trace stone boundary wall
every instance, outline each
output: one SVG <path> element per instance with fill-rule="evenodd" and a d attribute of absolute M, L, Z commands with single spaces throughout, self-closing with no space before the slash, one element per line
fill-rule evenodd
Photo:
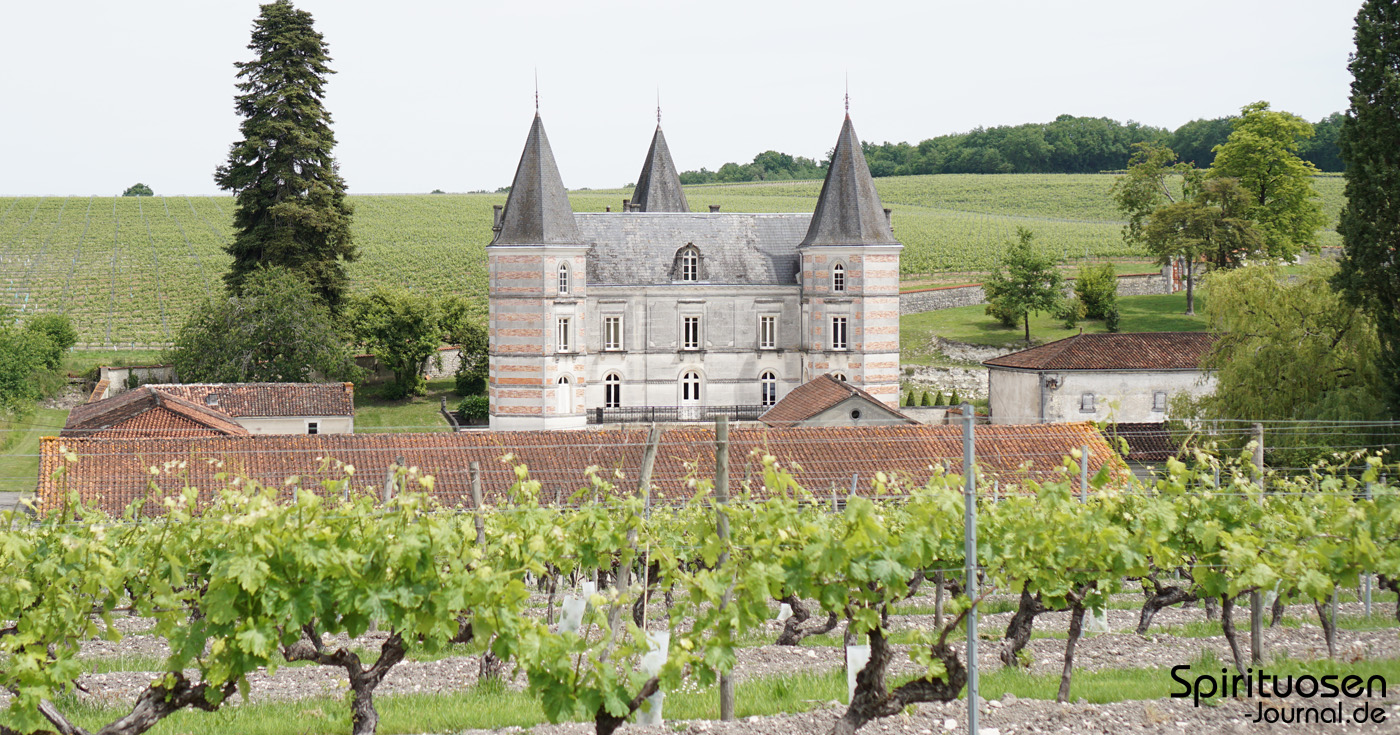
<path fill-rule="evenodd" d="M 983 289 L 980 283 L 960 286 L 939 287 L 900 293 L 900 315 L 939 310 L 986 303 Z M 1170 278 L 1162 273 L 1141 273 L 1118 275 L 1118 295 L 1125 296 L 1167 294 L 1172 293 Z M 1067 279 L 1067 283 L 1072 284 L 1074 279 Z"/>

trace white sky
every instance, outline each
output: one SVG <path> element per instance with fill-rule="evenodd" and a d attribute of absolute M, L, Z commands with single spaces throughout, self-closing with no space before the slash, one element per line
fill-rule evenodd
<path fill-rule="evenodd" d="M 351 193 L 490 190 L 510 182 L 531 119 L 534 67 L 538 66 L 542 113 L 566 187 L 614 188 L 636 180 L 653 129 L 658 85 L 670 149 L 681 170 L 746 161 L 767 148 L 820 159 L 839 132 L 844 77 L 849 72 L 853 120 L 863 141 L 914 141 L 980 126 L 1048 121 L 1062 113 L 1128 119 L 1171 129 L 1191 119 L 1224 116 L 1260 98 L 1311 120 L 1346 108 L 1350 77 L 1346 67 L 1359 0 L 985 1 L 830 2 L 825 0 L 666 2 L 456 2 L 425 0 L 298 0 L 297 6 L 312 12 L 334 58 L 325 101 L 334 118 L 338 158 Z M 131 3 L 44 0 L 6 4 L 0 35 L 0 195 L 111 195 L 140 180 L 160 194 L 219 194 L 211 175 L 237 136 L 233 62 L 252 58 L 247 46 L 257 0 L 147 0 Z"/>

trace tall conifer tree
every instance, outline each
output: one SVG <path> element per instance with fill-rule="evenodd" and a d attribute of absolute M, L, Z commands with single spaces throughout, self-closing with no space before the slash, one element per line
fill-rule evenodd
<path fill-rule="evenodd" d="M 244 119 L 240 127 L 243 139 L 232 145 L 227 163 L 217 168 L 215 179 L 219 186 L 236 194 L 235 239 L 226 249 L 235 258 L 225 280 L 231 292 L 238 295 L 248 274 L 260 265 L 281 266 L 301 275 L 333 310 L 342 303 L 347 281 L 343 264 L 356 258 L 350 227 L 352 210 L 345 197 L 345 185 L 332 154 L 335 142 L 330 115 L 322 103 L 326 76 L 331 74 L 325 41 L 314 29 L 312 15 L 293 7 L 289 0 L 279 0 L 261 7 L 248 48 L 257 54 L 252 62 L 236 62 L 239 92 L 234 105 Z"/>
<path fill-rule="evenodd" d="M 1381 345 L 1381 384 L 1387 386 L 1390 416 L 1400 418 L 1400 7 L 1392 0 L 1366 0 L 1356 18 L 1355 33 L 1356 48 L 1349 65 L 1353 78 L 1350 107 L 1339 137 L 1340 156 L 1346 165 L 1345 201 L 1338 229 L 1344 241 L 1344 256 L 1335 282 L 1355 304 L 1363 306 L 1375 317 Z"/>

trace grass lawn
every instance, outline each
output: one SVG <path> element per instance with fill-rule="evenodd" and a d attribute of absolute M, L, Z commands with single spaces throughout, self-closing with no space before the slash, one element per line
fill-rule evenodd
<path fill-rule="evenodd" d="M 942 357 L 928 347 L 934 335 L 958 342 L 999 347 L 1024 345 L 1022 326 L 1007 328 L 985 313 L 985 305 L 976 305 L 905 315 L 900 320 L 902 349 L 901 362 L 908 364 L 940 364 Z M 1121 317 L 1120 332 L 1204 331 L 1207 323 L 1201 313 L 1205 302 L 1198 291 L 1196 298 L 1197 316 L 1185 316 L 1185 296 L 1184 292 L 1168 295 L 1124 296 L 1118 299 Z M 1067 330 L 1050 314 L 1033 315 L 1030 321 L 1032 341 L 1039 344 L 1075 335 L 1081 326 L 1086 332 L 1107 332 L 1102 320 L 1084 320 L 1071 330 Z"/>
<path fill-rule="evenodd" d="M 355 433 L 394 432 L 449 432 L 450 428 L 440 411 L 442 397 L 446 397 L 449 409 L 454 410 L 461 399 L 455 391 L 455 379 L 450 377 L 428 381 L 428 394 L 405 399 L 389 400 L 379 397 L 377 385 L 355 387 Z"/>
<path fill-rule="evenodd" d="M 63 371 L 70 374 L 79 374 L 99 366 L 113 367 L 139 365 L 143 366 L 163 364 L 160 351 L 150 350 L 117 350 L 71 350 L 65 355 L 62 367 Z"/>
<path fill-rule="evenodd" d="M 41 436 L 57 436 L 67 419 L 68 410 L 38 408 L 31 416 L 12 425 L 0 421 L 0 436 L 7 436 L 10 429 L 16 432 L 0 453 L 0 492 L 31 492 L 36 488 L 39 465 L 39 445 Z"/>

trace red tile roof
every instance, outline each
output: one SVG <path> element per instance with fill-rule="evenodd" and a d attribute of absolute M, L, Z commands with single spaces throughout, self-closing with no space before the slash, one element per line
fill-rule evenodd
<path fill-rule="evenodd" d="M 225 414 L 165 393 L 150 386 L 143 386 L 114 397 L 83 404 L 72 409 L 61 433 L 63 437 L 92 437 L 231 436 L 247 435 L 247 431 Z"/>
<path fill-rule="evenodd" d="M 984 361 L 986 366 L 1038 370 L 1199 370 L 1202 359 L 1214 344 L 1215 336 L 1204 332 L 1149 332 L 1145 333 L 1104 333 L 1082 334 L 1025 350 Z"/>
<path fill-rule="evenodd" d="M 794 389 L 758 418 L 761 422 L 774 427 L 793 426 L 835 406 L 853 396 L 857 396 L 913 423 L 917 422 L 885 404 L 877 398 L 857 387 L 824 374 Z"/>
<path fill-rule="evenodd" d="M 234 418 L 257 417 L 354 416 L 353 383 L 252 383 L 230 384 L 151 384 L 150 387 L 191 402 L 212 407 Z M 217 403 L 209 403 L 211 395 Z"/>
<path fill-rule="evenodd" d="M 344 477 L 331 464 L 331 459 L 355 466 L 355 486 L 382 489 L 388 468 L 399 459 L 435 476 L 435 495 L 447 506 L 470 503 L 469 463 L 480 462 L 487 496 L 500 498 L 516 480 L 510 464 L 502 461 L 503 454 L 527 465 L 548 500 L 564 501 L 587 484 L 585 468 L 598 467 L 601 476 L 627 488 L 637 478 L 647 431 L 633 430 L 478 432 L 419 434 L 252 435 L 239 437 L 110 439 L 90 438 L 44 438 L 38 495 L 42 508 L 55 508 L 67 490 L 111 512 L 118 512 L 135 499 L 150 497 L 153 482 L 157 494 L 174 493 L 188 483 L 210 494 L 225 482 L 214 475 L 223 472 L 282 487 L 288 477 L 299 476 L 302 488 L 320 488 L 319 480 Z M 940 464 L 950 472 L 961 472 L 961 426 L 911 426 L 731 430 L 731 475 L 735 490 L 761 484 L 762 456 L 767 452 L 791 468 L 799 481 L 816 493 L 848 492 L 854 474 L 861 492 L 869 492 L 876 471 L 923 484 Z M 1024 476 L 1048 476 L 1073 448 L 1089 445 L 1093 472 L 1106 462 L 1126 475 L 1126 467 L 1091 423 L 976 427 L 976 447 L 983 474 L 1011 482 Z M 693 495 L 692 477 L 712 477 L 714 463 L 713 428 L 698 427 L 664 430 L 653 476 L 662 500 L 681 500 Z M 65 451 L 78 456 L 75 463 L 66 462 Z"/>

